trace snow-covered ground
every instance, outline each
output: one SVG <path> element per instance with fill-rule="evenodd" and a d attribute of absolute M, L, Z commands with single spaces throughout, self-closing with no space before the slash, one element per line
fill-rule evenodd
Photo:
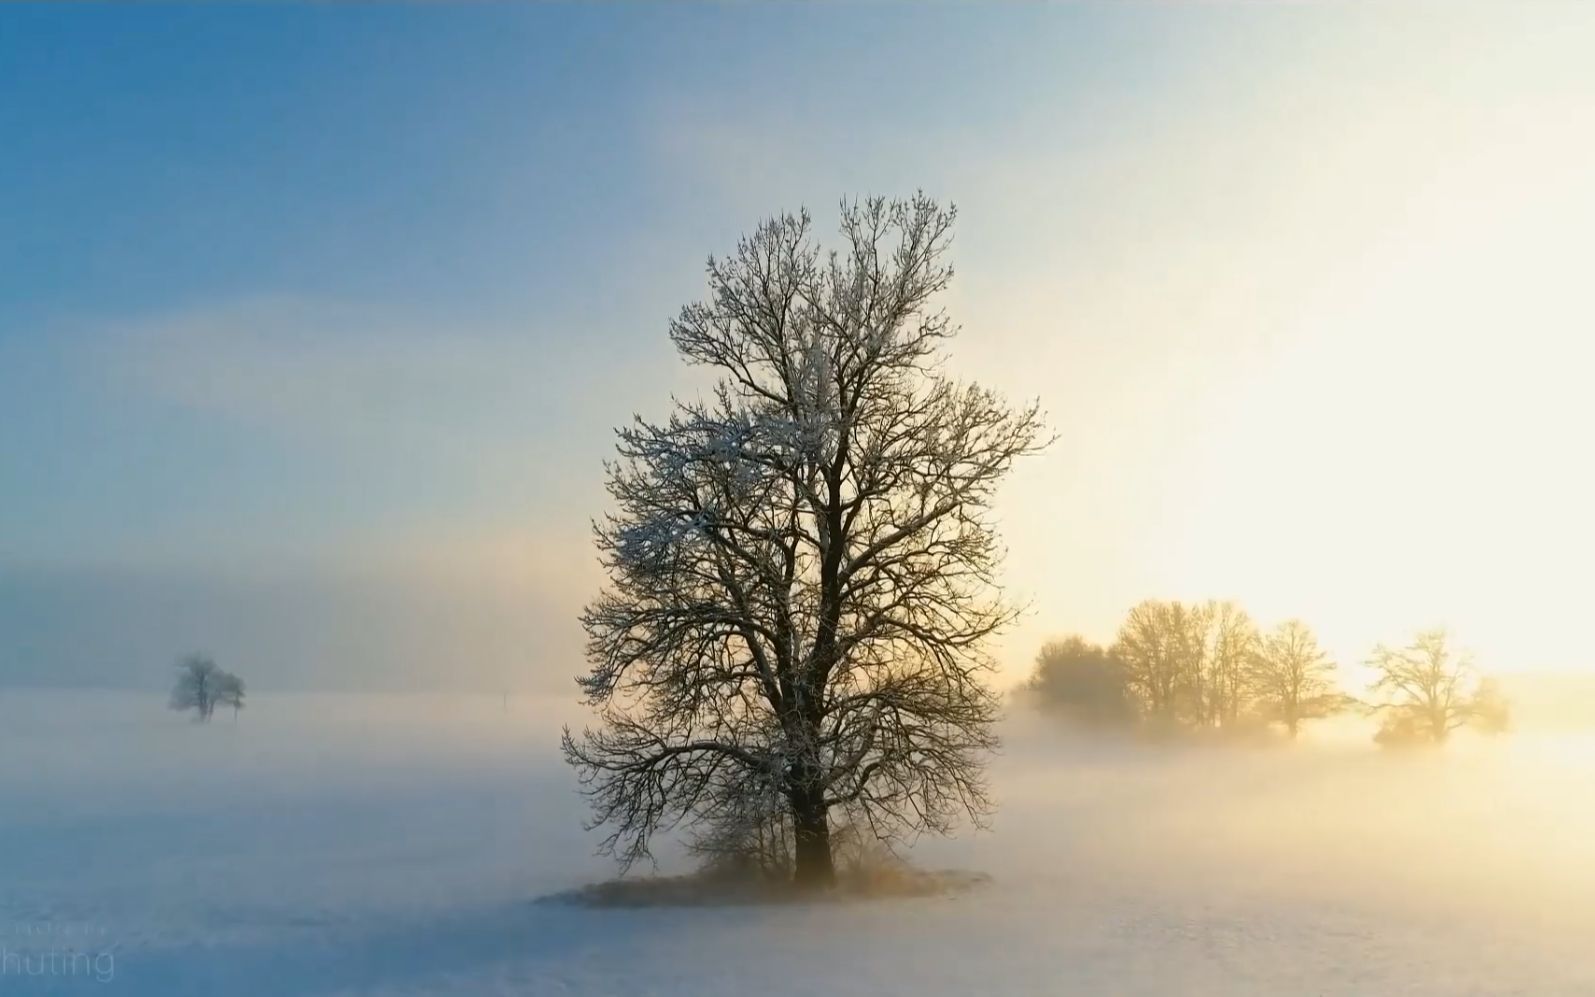
<path fill-rule="evenodd" d="M 611 874 L 581 826 L 583 811 L 555 750 L 559 726 L 575 709 L 521 699 L 256 695 L 242 718 L 199 727 L 165 711 L 158 695 L 1 691 L 0 696 L 0 992 L 180 995 L 394 993 L 653 994 L 698 997 L 723 994 L 1595 994 L 1595 807 L 1595 759 L 1572 737 L 1455 745 L 1443 755 L 1383 756 L 1361 741 L 1273 749 L 1181 748 L 1078 738 L 1016 713 L 993 775 L 1001 803 L 993 831 L 916 845 L 918 863 L 990 872 L 989 887 L 956 897 L 749 908 L 592 910 L 537 899 Z"/>

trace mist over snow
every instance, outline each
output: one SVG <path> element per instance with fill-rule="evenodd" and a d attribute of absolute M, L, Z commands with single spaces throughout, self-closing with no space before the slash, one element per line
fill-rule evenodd
<path fill-rule="evenodd" d="M 747 3 L 0 4 L 0 994 L 261 997 L 285 995 L 1399 997 L 1595 995 L 1595 665 L 1587 638 L 1594 542 L 1595 3 Z M 887 836 L 950 829 L 903 845 L 920 883 L 976 887 L 893 898 L 850 858 Z M 622 886 L 599 845 L 611 831 L 623 855 L 661 825 L 657 873 L 740 872 Z M 1026 697 L 1136 732 L 1074 728 L 1020 703 Z M 575 903 L 658 890 L 698 905 Z"/>
<path fill-rule="evenodd" d="M 918 842 L 908 855 L 919 866 L 989 872 L 989 886 L 946 898 L 721 908 L 587 909 L 539 899 L 614 874 L 581 826 L 586 811 L 554 745 L 560 724 L 584 719 L 568 698 L 261 693 L 239 717 L 199 726 L 167 711 L 161 697 L 137 693 L 8 691 L 0 700 L 7 745 L 0 757 L 1 944 L 16 953 L 63 945 L 110 957 L 112 994 L 538 993 L 781 994 L 810 992 L 801 967 L 822 959 L 827 993 L 1389 994 L 1586 993 L 1595 983 L 1587 898 L 1595 893 L 1595 813 L 1574 803 L 1595 773 L 1595 746 L 1586 736 L 1522 734 L 1509 741 L 1458 741 L 1446 755 L 1385 753 L 1330 731 L 1295 747 L 1184 746 L 1081 735 L 1022 709 L 1011 710 L 992 772 L 999 808 L 990 831 Z M 98 992 L 91 976 L 12 977 L 22 993 Z M 686 871 L 680 850 L 663 847 L 661 872 Z"/>

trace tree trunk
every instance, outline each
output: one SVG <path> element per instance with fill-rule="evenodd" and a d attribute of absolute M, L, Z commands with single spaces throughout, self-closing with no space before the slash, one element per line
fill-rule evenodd
<path fill-rule="evenodd" d="M 800 890 L 821 889 L 835 884 L 835 874 L 826 809 L 816 793 L 796 793 L 792 799 L 795 840 L 795 860 L 794 883 Z"/>

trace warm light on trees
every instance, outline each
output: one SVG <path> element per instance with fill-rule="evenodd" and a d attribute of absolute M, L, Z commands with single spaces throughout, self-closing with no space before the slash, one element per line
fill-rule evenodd
<path fill-rule="evenodd" d="M 1382 743 L 1401 743 L 1409 741 L 1444 742 L 1453 731 L 1472 724 L 1486 730 L 1503 730 L 1507 723 L 1507 706 L 1494 684 L 1478 677 L 1469 656 L 1454 651 L 1445 629 L 1424 630 L 1405 648 L 1376 647 L 1370 664 L 1380 672 L 1372 691 L 1379 700 L 1372 708 L 1384 719 L 1377 738 Z"/>
<path fill-rule="evenodd" d="M 1024 689 L 1041 707 L 1087 723 L 1121 725 L 1135 721 L 1137 713 L 1123 664 L 1102 647 L 1076 635 L 1044 644 L 1036 659 L 1034 672 Z"/>
<path fill-rule="evenodd" d="M 1203 651 L 1193 670 L 1198 721 L 1206 727 L 1234 727 L 1250 708 L 1253 697 L 1249 668 L 1259 645 L 1257 627 L 1245 610 L 1232 601 L 1208 602 L 1201 610 L 1199 623 L 1204 633 Z"/>
<path fill-rule="evenodd" d="M 1184 709 L 1191 701 L 1193 671 L 1198 667 L 1205 638 L 1201 609 L 1178 602 L 1147 600 L 1132 608 L 1120 628 L 1112 653 L 1123 665 L 1131 688 L 1141 701 L 1146 717 L 1156 723 L 1174 724 L 1190 711 Z"/>
<path fill-rule="evenodd" d="M 1291 737 L 1296 737 L 1302 721 L 1330 716 L 1346 706 L 1347 698 L 1336 690 L 1334 682 L 1335 665 L 1321 649 L 1311 629 L 1300 620 L 1290 620 L 1281 624 L 1261 640 L 1251 662 L 1250 679 L 1261 710 L 1267 719 L 1283 724 Z"/>

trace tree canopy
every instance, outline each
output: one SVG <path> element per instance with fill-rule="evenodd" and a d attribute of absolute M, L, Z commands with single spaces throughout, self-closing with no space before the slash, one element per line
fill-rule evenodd
<path fill-rule="evenodd" d="M 212 659 L 204 655 L 194 654 L 181 659 L 176 666 L 178 673 L 169 701 L 170 708 L 181 712 L 193 710 L 196 719 L 202 722 L 208 721 L 218 705 L 231 706 L 235 712 L 244 706 L 244 683 L 239 677 L 218 667 Z"/>
<path fill-rule="evenodd" d="M 1381 645 L 1375 648 L 1371 664 L 1380 675 L 1372 688 L 1377 698 L 1372 709 L 1383 717 L 1378 739 L 1383 743 L 1444 742 L 1457 729 L 1472 725 L 1489 732 L 1506 729 L 1509 709 L 1494 683 L 1479 677 L 1469 656 L 1455 651 L 1448 633 L 1441 628 L 1420 632 L 1410 644 L 1398 649 Z"/>
<path fill-rule="evenodd" d="M 709 297 L 683 309 L 669 333 L 684 361 L 711 369 L 719 378 L 708 399 L 679 402 L 663 423 L 638 419 L 619 432 L 618 459 L 608 466 L 608 490 L 616 508 L 594 526 L 609 584 L 583 613 L 591 671 L 578 681 L 601 724 L 564 740 L 564 751 L 584 782 L 609 851 L 626 863 L 647 855 L 652 834 L 680 820 L 699 827 L 777 821 L 791 826 L 797 880 L 817 884 L 831 879 L 830 814 L 836 809 L 875 835 L 949 830 L 960 817 L 979 818 L 988 808 L 982 761 L 993 746 L 997 700 L 982 678 L 991 666 L 984 642 L 1014 616 L 997 585 L 1002 551 L 987 514 L 995 489 L 1016 460 L 1042 446 L 1037 406 L 1011 407 L 991 391 L 945 375 L 942 346 L 957 329 L 935 302 L 953 276 L 947 261 L 955 211 L 917 197 L 843 203 L 840 248 L 822 253 L 806 212 L 766 220 L 726 258 L 708 261 Z"/>

